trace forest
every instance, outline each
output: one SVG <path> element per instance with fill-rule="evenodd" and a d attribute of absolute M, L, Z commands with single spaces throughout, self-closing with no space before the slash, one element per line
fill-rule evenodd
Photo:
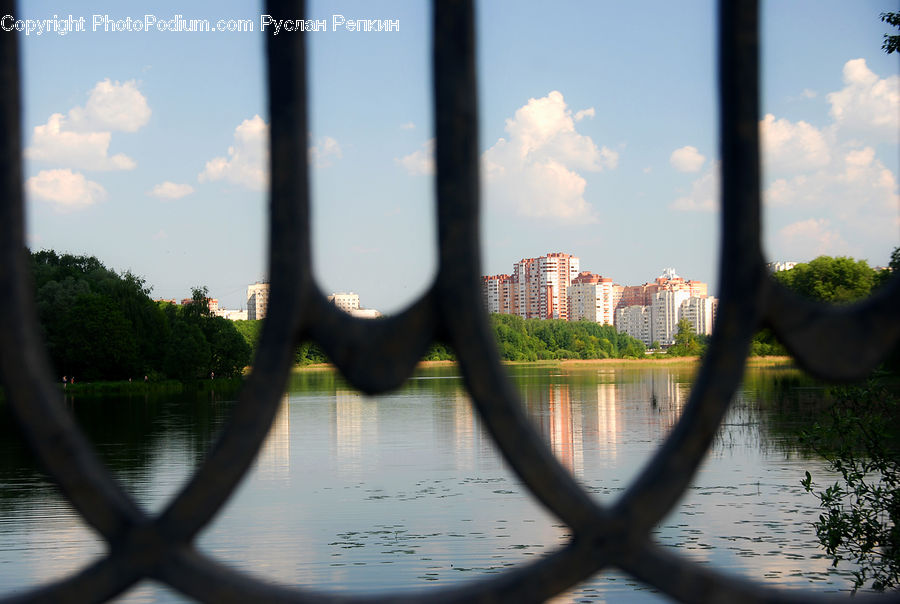
<path fill-rule="evenodd" d="M 153 301 L 143 279 L 129 272 L 115 273 L 95 257 L 58 254 L 50 249 L 31 253 L 37 315 L 53 367 L 61 379 L 84 381 L 142 379 L 154 380 L 169 379 L 185 380 L 215 376 L 229 377 L 239 375 L 250 362 L 250 346 L 229 320 L 211 315 L 209 310 L 206 287 L 193 288 L 191 304 L 180 305 Z"/>

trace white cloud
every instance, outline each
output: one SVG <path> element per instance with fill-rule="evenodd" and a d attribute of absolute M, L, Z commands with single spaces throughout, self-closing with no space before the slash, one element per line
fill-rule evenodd
<path fill-rule="evenodd" d="M 411 121 L 400 125 L 402 126 L 399 127 L 403 130 L 411 130 L 415 128 L 415 123 Z"/>
<path fill-rule="evenodd" d="M 66 116 L 60 113 L 51 114 L 46 123 L 34 128 L 31 145 L 25 149 L 24 156 L 29 159 L 78 169 L 93 170 L 132 170 L 136 165 L 133 159 L 123 154 L 108 155 L 113 131 L 135 132 L 148 122 L 151 112 L 145 97 L 141 94 L 133 80 L 122 84 L 105 79 L 94 86 L 85 107 L 73 107 Z"/>
<path fill-rule="evenodd" d="M 145 97 L 137 88 L 135 80 L 131 80 L 122 84 L 105 79 L 95 85 L 84 108 L 76 107 L 69 111 L 69 117 L 72 129 L 80 131 L 112 131 L 135 132 L 147 123 L 152 113 Z"/>
<path fill-rule="evenodd" d="M 831 115 L 840 129 L 847 131 L 848 137 L 865 135 L 882 139 L 888 137 L 892 141 L 900 127 L 900 76 L 896 75 L 881 79 L 869 69 L 864 59 L 849 60 L 844 66 L 843 71 L 844 89 L 828 94 L 827 99 L 831 106 Z"/>
<path fill-rule="evenodd" d="M 877 143 L 884 139 L 885 133 L 895 137 L 900 109 L 896 93 L 898 77 L 880 78 L 868 69 L 862 59 L 844 64 L 844 88 L 839 92 L 820 96 L 831 104 L 833 121 L 819 128 L 803 121 L 794 122 L 768 114 L 759 123 L 763 155 L 763 190 L 766 246 L 774 258 L 809 259 L 821 254 L 846 254 L 881 262 L 897 243 L 900 226 L 900 200 L 896 172 L 886 167 L 877 154 Z M 680 210 L 707 210 L 716 208 L 712 195 L 711 176 L 708 172 L 694 182 L 691 193 L 675 200 L 669 208 Z"/>
<path fill-rule="evenodd" d="M 87 180 L 82 173 L 74 173 L 69 169 L 41 170 L 37 176 L 29 178 L 25 184 L 26 192 L 38 199 L 52 203 L 56 210 L 62 212 L 80 209 L 104 200 L 106 196 L 106 191 L 100 184 Z"/>
<path fill-rule="evenodd" d="M 700 153 L 696 147 L 692 146 L 685 146 L 672 152 L 670 156 L 670 164 L 677 170 L 683 172 L 696 172 L 700 170 L 706 158 Z"/>
<path fill-rule="evenodd" d="M 111 132 L 74 132 L 68 129 L 67 120 L 62 114 L 56 113 L 50 116 L 47 123 L 34 128 L 32 144 L 24 153 L 27 159 L 62 165 L 78 169 L 95 170 L 132 170 L 136 164 L 131 158 L 123 154 L 108 155 L 111 138 Z"/>
<path fill-rule="evenodd" d="M 853 251 L 837 230 L 832 228 L 830 223 L 827 219 L 819 218 L 811 218 L 790 224 L 779 230 L 778 235 L 779 250 L 785 258 L 800 258 L 806 260 L 822 255 L 855 255 Z"/>
<path fill-rule="evenodd" d="M 831 160 L 830 144 L 822 132 L 813 126 L 803 121 L 793 123 L 784 118 L 778 120 L 771 114 L 767 114 L 760 122 L 760 135 L 765 174 L 772 175 L 814 169 L 826 166 Z"/>
<path fill-rule="evenodd" d="M 830 207 L 846 218 L 852 213 L 873 212 L 872 218 L 887 211 L 896 213 L 900 205 L 900 198 L 897 193 L 897 182 L 894 175 L 876 156 L 872 147 L 856 148 L 851 147 L 836 157 L 825 169 L 798 174 L 790 178 L 780 178 L 773 181 L 764 192 L 764 198 L 770 206 L 785 206 Z"/>
<path fill-rule="evenodd" d="M 705 173 L 692 183 L 691 192 L 687 195 L 679 197 L 669 207 L 680 211 L 713 211 L 719 208 L 720 190 L 720 162 L 716 161 L 709 167 Z"/>
<path fill-rule="evenodd" d="M 181 198 L 193 193 L 194 189 L 191 185 L 174 183 L 170 181 L 165 181 L 154 186 L 147 194 L 161 199 L 168 199 L 172 200 Z"/>
<path fill-rule="evenodd" d="M 896 245 L 900 224 L 900 199 L 896 177 L 875 155 L 874 148 L 845 146 L 841 152 L 834 151 L 834 160 L 825 168 L 775 180 L 764 190 L 764 198 L 771 211 L 790 216 L 799 213 L 813 213 L 819 222 L 799 221 L 805 225 L 786 232 L 779 231 L 773 246 L 779 257 L 811 258 L 824 253 L 880 258 Z"/>
<path fill-rule="evenodd" d="M 509 139 L 501 138 L 482 155 L 486 187 L 486 198 L 502 207 L 514 210 L 522 216 L 570 221 L 591 221 L 596 219 L 593 208 L 583 197 L 586 186 L 582 171 L 594 172 L 616 168 L 619 154 L 605 147 L 599 148 L 590 137 L 579 134 L 575 129 L 575 120 L 560 91 L 552 91 L 545 98 L 529 99 L 527 104 L 516 111 L 514 117 L 506 120 L 506 129 Z"/>
<path fill-rule="evenodd" d="M 310 162 L 319 167 L 327 167 L 332 165 L 332 159 L 340 159 L 342 156 L 342 150 L 337 140 L 328 136 L 326 136 L 319 140 L 318 144 L 309 148 Z"/>
<path fill-rule="evenodd" d="M 268 184 L 268 131 L 269 127 L 258 114 L 246 120 L 235 128 L 233 144 L 227 150 L 228 157 L 216 157 L 206 163 L 204 169 L 198 176 L 199 182 L 216 181 L 221 180 L 255 190 L 264 190 Z"/>
<path fill-rule="evenodd" d="M 395 158 L 396 163 L 406 169 L 410 175 L 431 175 L 435 174 L 435 162 L 434 157 L 435 143 L 435 139 L 430 139 L 424 143 L 420 149 L 401 158 Z"/>
<path fill-rule="evenodd" d="M 579 111 L 575 113 L 574 118 L 576 122 L 580 121 L 586 117 L 595 118 L 595 109 L 592 107 L 585 109 Z"/>

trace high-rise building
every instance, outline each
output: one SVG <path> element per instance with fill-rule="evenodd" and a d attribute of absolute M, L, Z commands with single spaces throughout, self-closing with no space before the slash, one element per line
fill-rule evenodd
<path fill-rule="evenodd" d="M 681 312 L 681 317 L 687 319 L 691 324 L 695 333 L 699 335 L 708 335 L 712 333 L 718 301 L 715 297 L 707 296 L 705 297 L 691 297 L 682 303 Z"/>
<path fill-rule="evenodd" d="M 515 286 L 515 313 L 524 318 L 557 319 L 568 319 L 568 287 L 579 271 L 579 258 L 565 253 L 551 253 L 541 257 L 524 259 L 514 264 L 512 276 Z"/>
<path fill-rule="evenodd" d="M 585 320 L 610 325 L 614 324 L 615 295 L 614 293 L 615 287 L 611 279 L 587 272 L 581 272 L 572 281 L 567 293 L 569 309 L 568 316 L 570 321 Z"/>
<path fill-rule="evenodd" d="M 777 272 L 789 270 L 793 269 L 798 263 L 793 261 L 773 261 L 766 264 L 768 271 L 771 272 Z"/>
<path fill-rule="evenodd" d="M 482 277 L 482 290 L 485 307 L 488 313 L 509 314 L 514 314 L 514 310 L 515 305 L 513 297 L 513 279 L 511 275 L 505 274 L 495 275 Z"/>
<path fill-rule="evenodd" d="M 328 296 L 327 300 L 343 311 L 350 313 L 352 311 L 360 309 L 359 295 L 352 292 L 346 293 L 334 293 Z"/>
<path fill-rule="evenodd" d="M 654 294 L 651 309 L 651 341 L 659 342 L 663 346 L 674 344 L 674 337 L 677 332 L 677 324 L 681 317 L 682 304 L 690 298 L 689 291 L 684 289 L 664 290 Z"/>
<path fill-rule="evenodd" d="M 247 287 L 247 316 L 248 320 L 254 320 L 263 319 L 267 316 L 267 311 L 269 292 L 269 283 L 265 282 L 258 282 Z"/>
<path fill-rule="evenodd" d="M 617 331 L 625 333 L 634 338 L 639 340 L 648 346 L 652 343 L 651 332 L 651 307 L 642 305 L 630 305 L 617 309 L 615 313 L 615 324 Z"/>

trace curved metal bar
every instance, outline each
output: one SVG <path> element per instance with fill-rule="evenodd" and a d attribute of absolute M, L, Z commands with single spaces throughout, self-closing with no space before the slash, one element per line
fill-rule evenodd
<path fill-rule="evenodd" d="M 214 517 L 247 472 L 273 421 L 293 362 L 293 348 L 302 328 L 301 318 L 314 290 L 310 268 L 308 197 L 309 193 L 306 141 L 306 83 L 304 35 L 292 36 L 271 36 L 267 37 L 268 77 L 271 123 L 270 133 L 271 159 L 270 238 L 269 264 L 272 277 L 269 310 L 252 370 L 229 420 L 202 466 L 159 518 L 159 530 L 170 539 L 186 542 Z M 303 14 L 304 1 L 268 3 L 267 9 L 274 18 L 293 19 Z"/>
<path fill-rule="evenodd" d="M 76 573 L 63 579 L 44 585 L 29 591 L 4 598 L 0 596 L 0 604 L 55 604 L 61 602 L 99 602 L 108 600 L 120 594 L 137 582 L 141 578 L 131 569 L 123 569 L 115 558 L 107 556 Z"/>
<path fill-rule="evenodd" d="M 847 602 L 847 595 L 812 594 L 806 589 L 769 587 L 736 575 L 716 571 L 706 566 L 687 560 L 668 549 L 652 544 L 648 544 L 632 555 L 626 555 L 616 561 L 617 566 L 637 579 L 659 590 L 678 601 L 705 604 L 724 602 L 731 604 L 805 604 L 814 599 L 818 602 Z M 861 598 L 868 602 L 875 600 L 883 603 L 892 599 L 877 596 L 869 598 L 860 593 L 853 599 L 853 603 Z"/>
<path fill-rule="evenodd" d="M 216 561 L 191 548 L 181 548 L 165 561 L 153 574 L 155 578 L 198 600 L 222 604 L 252 602 L 291 603 L 295 604 L 327 602 L 354 604 L 373 602 L 483 603 L 488 604 L 497 602 L 536 603 L 543 602 L 586 578 L 607 562 L 608 557 L 598 553 L 586 542 L 572 542 L 544 558 L 519 566 L 487 579 L 480 579 L 438 589 L 400 591 L 368 595 L 353 595 L 274 584 Z"/>
<path fill-rule="evenodd" d="M 832 306 L 814 302 L 798 296 L 780 284 L 770 279 L 768 303 L 766 307 L 765 321 L 803 368 L 815 376 L 832 380 L 847 380 L 864 378 L 900 340 L 900 275 L 894 275 L 886 285 L 873 293 L 868 299 L 852 305 Z"/>
<path fill-rule="evenodd" d="M 527 418 L 515 392 L 509 385 L 500 365 L 495 342 L 480 298 L 478 135 L 473 6 L 470 1 L 436 2 L 434 16 L 434 51 L 438 227 L 440 258 L 439 271 L 435 290 L 440 312 L 445 321 L 444 336 L 457 352 L 461 370 L 476 407 L 507 461 L 538 499 L 563 521 L 581 531 L 600 531 L 607 519 L 602 508 L 580 486 L 549 450 Z"/>
<path fill-rule="evenodd" d="M 0 180 L 0 289 L 4 294 L 0 299 L 0 369 L 7 394 L 25 435 L 46 469 L 81 516 L 108 540 L 115 539 L 144 518 L 143 514 L 99 460 L 88 442 L 77 428 L 71 416 L 61 403 L 63 396 L 51 377 L 50 364 L 40 336 L 35 311 L 33 288 L 26 256 L 21 138 L 17 34 L 0 35 L 0 80 L 6 83 L 0 95 Z M 3 14 L 14 14 L 11 0 L 4 0 L 0 9 Z"/>
<path fill-rule="evenodd" d="M 272 36 L 267 39 L 271 133 L 270 265 L 272 303 L 252 372 L 229 421 L 203 466 L 159 517 L 150 522 L 102 466 L 57 399 L 36 330 L 25 263 L 16 36 L 0 36 L 0 79 L 10 84 L 0 95 L 0 124 L 8 132 L 0 149 L 0 286 L 12 295 L 0 300 L 0 362 L 6 389 L 35 447 L 80 514 L 110 541 L 110 555 L 71 577 L 5 601 L 111 598 L 144 576 L 154 577 L 196 598 L 209 601 L 364 602 L 379 599 L 446 602 L 543 601 L 610 563 L 684 601 L 797 602 L 809 599 L 811 593 L 776 590 L 736 580 L 684 560 L 650 542 L 647 531 L 677 503 L 707 451 L 741 377 L 750 339 L 764 317 L 797 352 L 802 361 L 831 377 L 857 373 L 871 366 L 898 335 L 898 280 L 860 306 L 837 310 L 795 303 L 765 278 L 759 239 L 757 0 L 720 1 L 720 90 L 723 191 L 720 311 L 715 333 L 683 417 L 649 465 L 610 511 L 593 500 L 558 462 L 534 430 L 504 375 L 479 297 L 478 160 L 473 9 L 471 0 L 436 0 L 434 16 L 434 55 L 440 272 L 432 289 L 403 314 L 380 321 L 357 321 L 328 306 L 315 284 L 310 267 L 305 60 L 304 36 Z M 347 596 L 275 586 L 229 568 L 197 552 L 188 542 L 212 519 L 246 474 L 273 421 L 290 369 L 294 344 L 307 338 L 320 342 L 353 384 L 370 393 L 399 385 L 434 338 L 449 342 L 457 350 L 465 379 L 479 412 L 512 468 L 541 502 L 575 531 L 572 542 L 549 556 L 491 578 L 435 591 L 367 596 Z M 269 15 L 293 19 L 304 14 L 304 2 L 268 2 Z M 852 327 L 861 328 L 836 370 L 829 358 Z M 13 13 L 10 0 L 0 0 L 0 9 Z M 815 334 L 830 330 L 827 340 Z"/>
<path fill-rule="evenodd" d="M 612 509 L 631 531 L 647 531 L 672 509 L 691 481 L 711 443 L 741 379 L 750 341 L 758 323 L 764 299 L 764 270 L 760 245 L 758 98 L 758 6 L 756 0 L 720 1 L 719 8 L 719 78 L 722 173 L 722 222 L 720 264 L 719 270 L 721 287 L 718 317 L 708 350 L 687 404 L 677 425 L 646 467 Z"/>
<path fill-rule="evenodd" d="M 436 310 L 431 290 L 412 306 L 399 315 L 373 320 L 355 318 L 329 304 L 321 294 L 317 295 L 311 305 L 311 315 L 317 318 L 308 328 L 310 337 L 320 345 L 348 382 L 358 389 L 368 394 L 376 394 L 397 388 L 409 377 L 419 361 L 425 354 L 434 338 Z"/>

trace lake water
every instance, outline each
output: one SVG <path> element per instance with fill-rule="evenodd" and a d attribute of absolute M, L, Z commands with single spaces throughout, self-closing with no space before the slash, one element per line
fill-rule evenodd
<path fill-rule="evenodd" d="M 272 430 L 251 474 L 215 522 L 200 535 L 200 548 L 224 562 L 283 584 L 357 593 L 420 589 L 475 579 L 542 555 L 566 541 L 567 530 L 526 495 L 481 429 L 455 366 L 422 368 L 402 389 L 384 396 L 366 397 L 348 388 L 330 371 L 295 372 Z M 834 570 L 817 545 L 810 523 L 818 517 L 817 500 L 799 485 L 806 469 L 822 484 L 830 479 L 821 462 L 797 451 L 791 425 L 819 393 L 794 370 L 750 368 L 731 413 L 686 497 L 655 531 L 655 539 L 692 559 L 763 582 L 827 592 L 849 589 L 849 566 Z M 636 365 L 555 366 L 525 365 L 508 367 L 530 415 L 556 456 L 600 501 L 614 501 L 677 420 L 690 390 L 692 367 Z M 201 459 L 230 409 L 232 394 L 203 394 L 199 396 L 117 399 L 78 398 L 67 402 L 107 463 L 133 495 L 148 509 L 160 510 Z M 34 467 L 29 454 L 8 425 L 0 435 L 0 597 L 71 572 L 100 555 L 103 548 Z M 667 601 L 626 575 L 606 570 L 559 597 L 557 601 Z M 122 596 L 128 602 L 185 601 L 176 592 L 146 581 Z"/>

